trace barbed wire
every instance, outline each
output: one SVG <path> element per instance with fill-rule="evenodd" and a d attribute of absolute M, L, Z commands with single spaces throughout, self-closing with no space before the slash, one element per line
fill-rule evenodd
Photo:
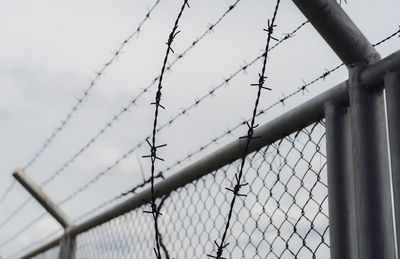
<path fill-rule="evenodd" d="M 30 196 L 19 206 L 6 218 L 0 223 L 0 229 L 4 227 L 9 221 L 25 207 L 33 198 Z"/>
<path fill-rule="evenodd" d="M 391 39 L 397 35 L 400 34 L 400 27 L 399 25 L 399 29 L 395 32 L 382 40 L 372 45 L 374 47 L 375 47 Z M 398 36 L 399 38 L 400 36 L 400 35 Z"/>
<path fill-rule="evenodd" d="M 160 75 L 154 78 L 149 85 L 142 89 L 139 94 L 133 97 L 126 106 L 125 106 L 105 124 L 105 126 L 98 131 L 96 135 L 95 135 L 83 146 L 74 154 L 58 169 L 42 182 L 40 186 L 45 186 L 56 178 L 60 174 L 64 171 L 81 155 L 100 137 L 105 133 L 107 129 L 111 128 L 115 122 L 119 121 L 124 114 L 127 113 L 130 108 L 135 105 L 138 100 L 152 88 L 159 79 Z M 197 38 L 181 53 L 177 55 L 173 62 L 166 67 L 167 71 L 171 70 L 174 65 L 181 59 L 186 56 L 189 51 L 191 50 L 213 30 L 237 5 L 241 0 L 237 0 L 234 4 L 230 5 L 226 11 L 218 18 L 216 22 L 212 23 L 205 32 L 204 32 Z"/>
<path fill-rule="evenodd" d="M 174 53 L 172 46 L 173 41 L 180 32 L 178 29 L 178 25 L 186 6 L 189 8 L 188 0 L 184 0 L 180 10 L 176 19 L 172 30 L 168 37 L 166 53 L 164 59 L 158 83 L 158 89 L 156 93 L 155 101 L 150 104 L 155 105 L 154 121 L 153 124 L 152 136 L 151 143 L 147 138 L 146 140 L 150 148 L 150 155 L 143 156 L 143 158 L 150 158 L 151 162 L 151 201 L 147 201 L 151 208 L 151 211 L 142 211 L 145 213 L 153 214 L 152 215 L 154 222 L 155 241 L 156 245 L 154 249 L 155 254 L 157 259 L 162 259 L 161 253 L 160 244 L 161 235 L 159 231 L 158 224 L 158 218 L 161 214 L 157 207 L 156 200 L 156 194 L 157 190 L 154 189 L 154 185 L 155 167 L 156 160 L 164 161 L 164 159 L 160 158 L 157 154 L 158 149 L 166 146 L 166 144 L 158 145 L 156 144 L 157 122 L 158 124 L 159 108 L 165 109 L 161 102 L 163 83 L 163 77 L 166 70 L 169 55 L 171 52 Z"/>
<path fill-rule="evenodd" d="M 15 239 L 30 228 L 31 227 L 40 220 L 44 218 L 44 217 L 48 215 L 47 212 L 43 212 L 43 213 L 39 215 L 39 216 L 35 218 L 27 224 L 25 225 L 21 228 L 13 235 L 9 238 L 1 243 L 0 244 L 0 248 L 4 247 L 5 246 Z"/>
<path fill-rule="evenodd" d="M 76 101 L 71 110 L 67 113 L 66 117 L 62 120 L 58 127 L 52 132 L 49 138 L 47 138 L 41 147 L 33 156 L 23 168 L 26 170 L 32 166 L 40 156 L 48 147 L 53 140 L 55 139 L 59 132 L 61 132 L 72 117 L 74 113 L 76 113 L 81 105 L 87 98 L 90 92 L 95 86 L 97 82 L 105 73 L 108 67 L 110 67 L 114 62 L 120 55 L 125 47 L 130 41 L 134 36 L 138 35 L 142 27 L 146 21 L 150 19 L 150 16 L 154 9 L 157 7 L 161 0 L 156 0 L 152 7 L 148 10 L 145 16 L 138 26 L 135 31 L 130 34 L 120 45 L 113 53 L 111 57 L 102 67 L 99 71 L 95 73 L 95 77 L 91 81 L 89 86 L 85 89 L 83 93 Z"/>
<path fill-rule="evenodd" d="M 331 74 L 335 72 L 339 69 L 345 65 L 342 63 L 331 69 L 326 69 L 322 74 L 311 81 L 307 83 L 303 81 L 303 84 L 294 91 L 287 95 L 280 98 L 275 102 L 263 109 L 258 112 L 257 116 L 262 115 L 275 107 L 280 105 L 284 105 L 287 100 L 301 93 L 304 94 L 308 87 L 318 82 L 319 81 L 324 80 Z M 161 171 L 164 173 L 171 170 L 177 166 L 181 165 L 181 164 L 190 159 L 194 156 L 200 154 L 213 144 L 215 144 L 220 140 L 226 136 L 231 135 L 236 130 L 240 128 L 241 126 L 246 125 L 246 121 L 243 121 L 233 127 L 226 129 L 226 131 L 218 136 L 213 138 L 213 139 L 204 145 L 200 146 L 199 148 L 194 151 L 190 152 L 184 157 L 178 160 Z M 382 40 L 372 45 L 375 47 L 378 46 L 397 35 L 400 34 L 400 29 Z M 301 26 L 307 23 L 309 23 L 305 21 Z"/>
<path fill-rule="evenodd" d="M 9 258 L 14 258 L 18 255 L 19 255 L 25 251 L 26 251 L 32 248 L 33 247 L 40 245 L 38 244 L 43 244 L 44 242 L 52 237 L 56 236 L 57 234 L 62 233 L 63 229 L 61 228 L 59 228 L 52 232 L 51 232 L 45 236 L 38 240 L 37 240 L 21 249 L 18 250 L 12 254 L 6 257 Z"/>
<path fill-rule="evenodd" d="M 268 28 L 264 29 L 268 34 L 266 46 L 265 48 L 263 64 L 261 72 L 259 75 L 258 83 L 250 85 L 254 86 L 258 86 L 258 90 L 253 112 L 252 118 L 250 123 L 246 122 L 248 127 L 247 136 L 241 137 L 246 139 L 246 145 L 242 157 L 241 164 L 239 172 L 235 174 L 236 181 L 236 185 L 232 188 L 227 188 L 225 189 L 233 193 L 233 197 L 230 204 L 230 209 L 227 218 L 225 228 L 219 245 L 216 240 L 214 242 L 217 248 L 216 255 L 207 255 L 210 257 L 218 259 L 224 258 L 223 256 L 222 258 L 223 250 L 230 244 L 225 241 L 227 237 L 227 233 L 229 228 L 235 202 L 237 197 L 242 197 L 247 196 L 240 193 L 241 188 L 248 185 L 248 183 L 243 183 L 242 180 L 243 171 L 250 143 L 253 139 L 261 137 L 259 136 L 254 136 L 254 130 L 259 126 L 255 124 L 256 116 L 260 98 L 262 90 L 267 90 L 271 91 L 272 89 L 264 86 L 267 78 L 265 75 L 268 56 L 269 50 L 269 46 L 271 39 L 277 41 L 279 40 L 272 36 L 275 25 L 275 21 L 277 14 L 280 2 L 280 0 L 277 0 L 273 15 L 271 20 L 272 21 L 268 20 Z"/>
<path fill-rule="evenodd" d="M 111 204 L 117 200 L 118 200 L 130 194 L 131 194 L 135 193 L 138 189 L 142 188 L 151 182 L 151 178 L 147 178 L 149 179 L 146 179 L 141 183 L 118 195 L 108 200 L 93 208 L 79 216 L 73 222 L 77 222 L 90 215 Z M 72 194 L 59 202 L 58 205 L 60 205 L 64 204 L 72 198 L 70 197 L 74 197 Z M 161 172 L 154 176 L 155 179 L 160 178 L 164 179 L 162 172 Z"/>
<path fill-rule="evenodd" d="M 8 196 L 10 192 L 11 192 L 14 187 L 16 183 L 16 181 L 13 177 L 12 180 L 9 186 L 8 186 L 3 194 L 0 199 L 0 204 L 2 204 Z"/>
<path fill-rule="evenodd" d="M 260 111 L 257 115 L 258 116 L 266 112 L 276 106 L 280 104 L 284 104 L 287 99 L 294 96 L 307 90 L 308 86 L 309 86 L 317 82 L 317 81 L 325 79 L 329 74 L 340 68 L 344 64 L 341 64 L 336 67 L 330 70 L 325 72 L 320 76 L 313 80 L 308 83 L 304 84 L 295 91 L 285 97 L 281 98 L 275 103 Z M 176 166 L 191 158 L 195 155 L 202 152 L 207 148 L 221 139 L 226 136 L 232 134 L 232 132 L 244 125 L 246 125 L 246 121 L 244 121 L 231 128 L 226 130 L 224 133 L 219 136 L 214 138 L 207 144 L 202 146 L 197 150 L 190 153 L 184 158 L 175 162 L 174 164 L 168 167 L 164 170 L 162 172 L 168 171 L 172 169 Z M 378 46 L 387 41 L 393 38 L 400 33 L 400 29 L 384 39 L 372 45 L 374 46 Z M 7 196 L 7 193 L 9 193 L 9 189 L 14 188 L 11 185 L 15 186 L 15 181 L 13 181 L 7 189 L 0 200 L 0 203 L 4 201 Z M 127 157 L 131 153 L 138 147 L 142 146 L 142 144 L 136 146 L 122 157 Z M 19 235 L 18 233 L 12 236 L 15 238 Z M 12 242 L 13 238 L 11 237 L 9 242 Z M 4 246 L 3 242 L 0 246 L 0 248 Z M 119 162 L 113 163 L 118 164 Z"/>
<path fill-rule="evenodd" d="M 211 88 L 207 93 L 190 105 L 177 114 L 165 123 L 161 125 L 157 128 L 157 132 L 158 132 L 171 125 L 179 118 L 189 113 L 189 111 L 196 107 L 201 103 L 207 98 L 213 96 L 218 89 L 222 89 L 222 87 L 228 85 L 228 83 L 242 72 L 244 72 L 250 67 L 263 57 L 263 55 L 259 55 L 249 63 L 247 63 L 234 72 L 231 76 L 224 80 L 219 84 L 215 87 Z M 146 143 L 146 139 L 151 137 L 149 135 L 125 153 L 104 170 L 99 173 L 93 178 L 87 182 L 82 186 L 72 193 L 61 202 L 64 203 L 69 201 L 80 193 L 99 180 L 103 176 L 109 172 L 114 168 L 120 163 L 131 155 L 135 151 L 140 148 Z M 309 22 L 304 22 L 298 26 L 290 33 L 286 33 L 284 37 L 278 42 L 273 46 L 269 49 L 271 50 L 277 47 L 282 43 L 295 35 L 295 33 Z"/>

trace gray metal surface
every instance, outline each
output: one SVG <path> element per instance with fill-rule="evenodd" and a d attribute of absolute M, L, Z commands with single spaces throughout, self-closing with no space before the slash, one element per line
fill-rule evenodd
<path fill-rule="evenodd" d="M 324 117 L 324 104 L 328 101 L 332 101 L 339 105 L 348 105 L 349 97 L 347 87 L 347 81 L 345 81 L 283 115 L 261 127 L 256 131 L 256 135 L 262 135 L 261 139 L 255 139 L 251 146 L 251 152 L 261 147 L 267 145 L 280 138 L 308 125 L 313 122 Z M 160 191 L 159 195 L 168 193 L 221 167 L 231 162 L 241 155 L 241 150 L 244 142 L 238 140 L 215 152 L 159 183 L 156 188 Z M 88 220 L 77 226 L 72 227 L 67 230 L 69 233 L 78 234 L 88 230 L 96 226 L 136 208 L 143 204 L 143 199 L 148 199 L 150 194 L 150 190 L 145 190 L 137 195 Z M 400 65 L 400 56 L 398 51 L 361 72 L 361 78 L 374 82 L 383 82 L 381 75 L 385 72 Z M 61 240 L 57 238 L 48 243 L 54 246 Z M 40 247 L 37 251 L 43 251 Z"/>
<path fill-rule="evenodd" d="M 349 81 L 350 95 L 350 108 L 352 128 L 352 141 L 354 180 L 355 184 L 356 210 L 356 214 L 358 245 L 359 257 L 365 259 L 387 258 L 388 259 L 395 258 L 395 248 L 390 187 L 390 179 L 387 148 L 386 125 L 384 107 L 383 91 L 369 91 L 361 85 L 361 72 L 363 68 L 363 64 L 358 64 L 350 69 Z"/>
<path fill-rule="evenodd" d="M 361 75 L 361 79 L 362 85 L 367 87 L 371 87 L 375 89 L 383 88 L 384 82 L 384 75 L 389 71 L 400 71 L 400 50 L 399 50 L 388 56 L 374 64 L 365 68 Z"/>
<path fill-rule="evenodd" d="M 67 216 L 44 192 L 41 187 L 40 187 L 34 183 L 24 171 L 23 169 L 16 169 L 13 173 L 13 177 L 36 199 L 49 214 L 50 214 L 65 228 L 71 225 L 71 222 Z"/>
<path fill-rule="evenodd" d="M 354 180 L 352 160 L 352 149 L 350 116 L 348 110 L 344 106 L 335 104 L 329 101 L 325 106 L 326 126 L 327 163 L 328 171 L 328 190 L 330 226 L 330 252 L 331 258 L 352 259 L 358 258 L 355 206 Z"/>
<path fill-rule="evenodd" d="M 372 46 L 371 44 L 350 18 L 343 10 L 336 1 L 328 0 L 292 0 L 311 23 L 314 27 L 325 40 L 342 61 L 348 66 L 355 62 L 364 62 L 372 64 L 379 60 L 380 56 Z"/>
<path fill-rule="evenodd" d="M 323 118 L 324 113 L 323 108 L 324 103 L 329 100 L 335 100 L 341 103 L 345 103 L 347 98 L 346 84 L 342 83 L 318 96 L 259 128 L 255 132 L 255 136 L 261 136 L 261 138 L 252 141 L 249 149 L 249 153 L 255 151 L 300 129 L 303 128 L 316 121 Z M 240 139 L 231 143 L 171 176 L 156 185 L 157 195 L 159 197 L 169 194 L 170 192 L 218 169 L 240 158 L 243 153 L 243 149 L 246 140 Z M 128 199 L 122 203 L 101 214 L 96 216 L 81 224 L 67 229 L 67 233 L 75 235 L 88 230 L 98 225 L 108 221 L 116 217 L 139 207 L 144 204 L 144 200 L 150 200 L 151 194 L 150 188 Z"/>
<path fill-rule="evenodd" d="M 54 239 L 42 246 L 18 258 L 23 259 L 28 259 L 33 257 L 39 254 L 45 253 L 44 252 L 49 250 L 58 246 L 61 239 L 60 237 L 55 239 Z"/>
<path fill-rule="evenodd" d="M 400 232 L 400 79 L 399 75 L 394 72 L 390 72 L 385 75 L 385 88 L 386 98 L 387 112 L 388 124 L 389 140 L 390 152 L 392 175 L 392 181 L 394 202 L 395 220 L 396 224 L 397 244 L 397 250 L 400 255 L 400 246 L 399 242 Z"/>
<path fill-rule="evenodd" d="M 75 250 L 76 244 L 75 237 L 74 237 L 70 235 L 66 235 L 61 238 L 60 245 L 60 250 L 59 259 L 74 259 L 75 257 Z"/>

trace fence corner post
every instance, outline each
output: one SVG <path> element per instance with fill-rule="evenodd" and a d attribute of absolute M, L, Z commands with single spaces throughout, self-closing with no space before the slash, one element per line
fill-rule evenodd
<path fill-rule="evenodd" d="M 363 63 L 355 63 L 349 66 L 350 104 L 353 163 L 355 191 L 357 232 L 359 257 L 365 259 L 387 258 L 388 259 L 395 258 L 395 249 L 392 208 L 390 177 L 388 157 L 385 114 L 383 92 L 382 90 L 374 91 L 369 90 L 361 84 L 361 73 L 365 66 Z"/>

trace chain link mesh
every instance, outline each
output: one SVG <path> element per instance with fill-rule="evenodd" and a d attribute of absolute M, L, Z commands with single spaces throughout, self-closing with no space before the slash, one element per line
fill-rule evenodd
<path fill-rule="evenodd" d="M 40 254 L 33 257 L 31 258 L 34 259 L 55 259 L 59 257 L 60 247 L 58 246 L 51 248 Z"/>
<path fill-rule="evenodd" d="M 244 177 L 249 186 L 242 190 L 248 194 L 240 199 L 234 208 L 231 227 L 228 233 L 228 241 L 230 245 L 226 248 L 225 256 L 229 258 L 258 258 L 329 258 L 329 224 L 325 134 L 325 123 L 320 121 L 294 133 L 248 156 Z M 225 187 L 232 186 L 235 174 L 240 167 L 240 161 L 236 161 L 175 191 L 162 199 L 161 210 L 163 214 L 159 219 L 163 258 L 206 258 L 213 249 L 213 240 L 218 239 L 225 222 L 225 216 L 228 209 L 232 193 L 225 190 Z M 146 206 L 142 207 L 125 214 L 77 236 L 76 258 L 152 258 L 154 243 L 153 229 L 154 225 L 152 217 L 142 213 Z M 56 248 L 34 258 L 57 258 Z"/>

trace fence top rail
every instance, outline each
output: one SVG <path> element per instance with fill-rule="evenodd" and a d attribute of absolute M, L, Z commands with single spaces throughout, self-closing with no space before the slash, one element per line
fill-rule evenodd
<path fill-rule="evenodd" d="M 252 141 L 249 148 L 249 154 L 278 140 L 323 118 L 324 116 L 323 106 L 328 101 L 332 101 L 342 103 L 348 103 L 347 81 L 341 83 L 329 90 L 260 127 L 255 131 L 254 135 L 260 137 Z M 246 139 L 238 139 L 210 154 L 189 166 L 181 170 L 155 185 L 157 192 L 157 196 L 161 197 L 216 170 L 238 159 L 242 156 Z M 147 189 L 102 213 L 78 225 L 72 226 L 66 230 L 66 234 L 76 235 L 89 230 L 116 217 L 142 206 L 145 202 L 151 198 L 151 190 Z"/>
<path fill-rule="evenodd" d="M 344 81 L 321 94 L 256 129 L 254 135 L 262 137 L 252 141 L 249 148 L 249 154 L 317 121 L 324 118 L 324 105 L 328 102 L 332 102 L 347 105 L 349 100 L 347 81 Z M 242 154 L 245 143 L 245 139 L 238 139 L 216 151 L 158 183 L 155 187 L 158 191 L 157 196 L 161 197 L 230 163 L 240 158 Z M 66 229 L 65 235 L 76 235 L 80 234 L 139 207 L 143 205 L 145 200 L 149 200 L 151 196 L 151 190 L 148 188 L 140 193 L 89 219 L 81 224 L 72 226 Z M 373 87 L 379 89 L 383 81 L 383 75 L 389 71 L 400 69 L 400 50 L 368 67 L 362 72 L 361 77 L 366 87 Z M 34 256 L 58 245 L 62 237 L 58 237 L 20 258 L 28 258 Z"/>

